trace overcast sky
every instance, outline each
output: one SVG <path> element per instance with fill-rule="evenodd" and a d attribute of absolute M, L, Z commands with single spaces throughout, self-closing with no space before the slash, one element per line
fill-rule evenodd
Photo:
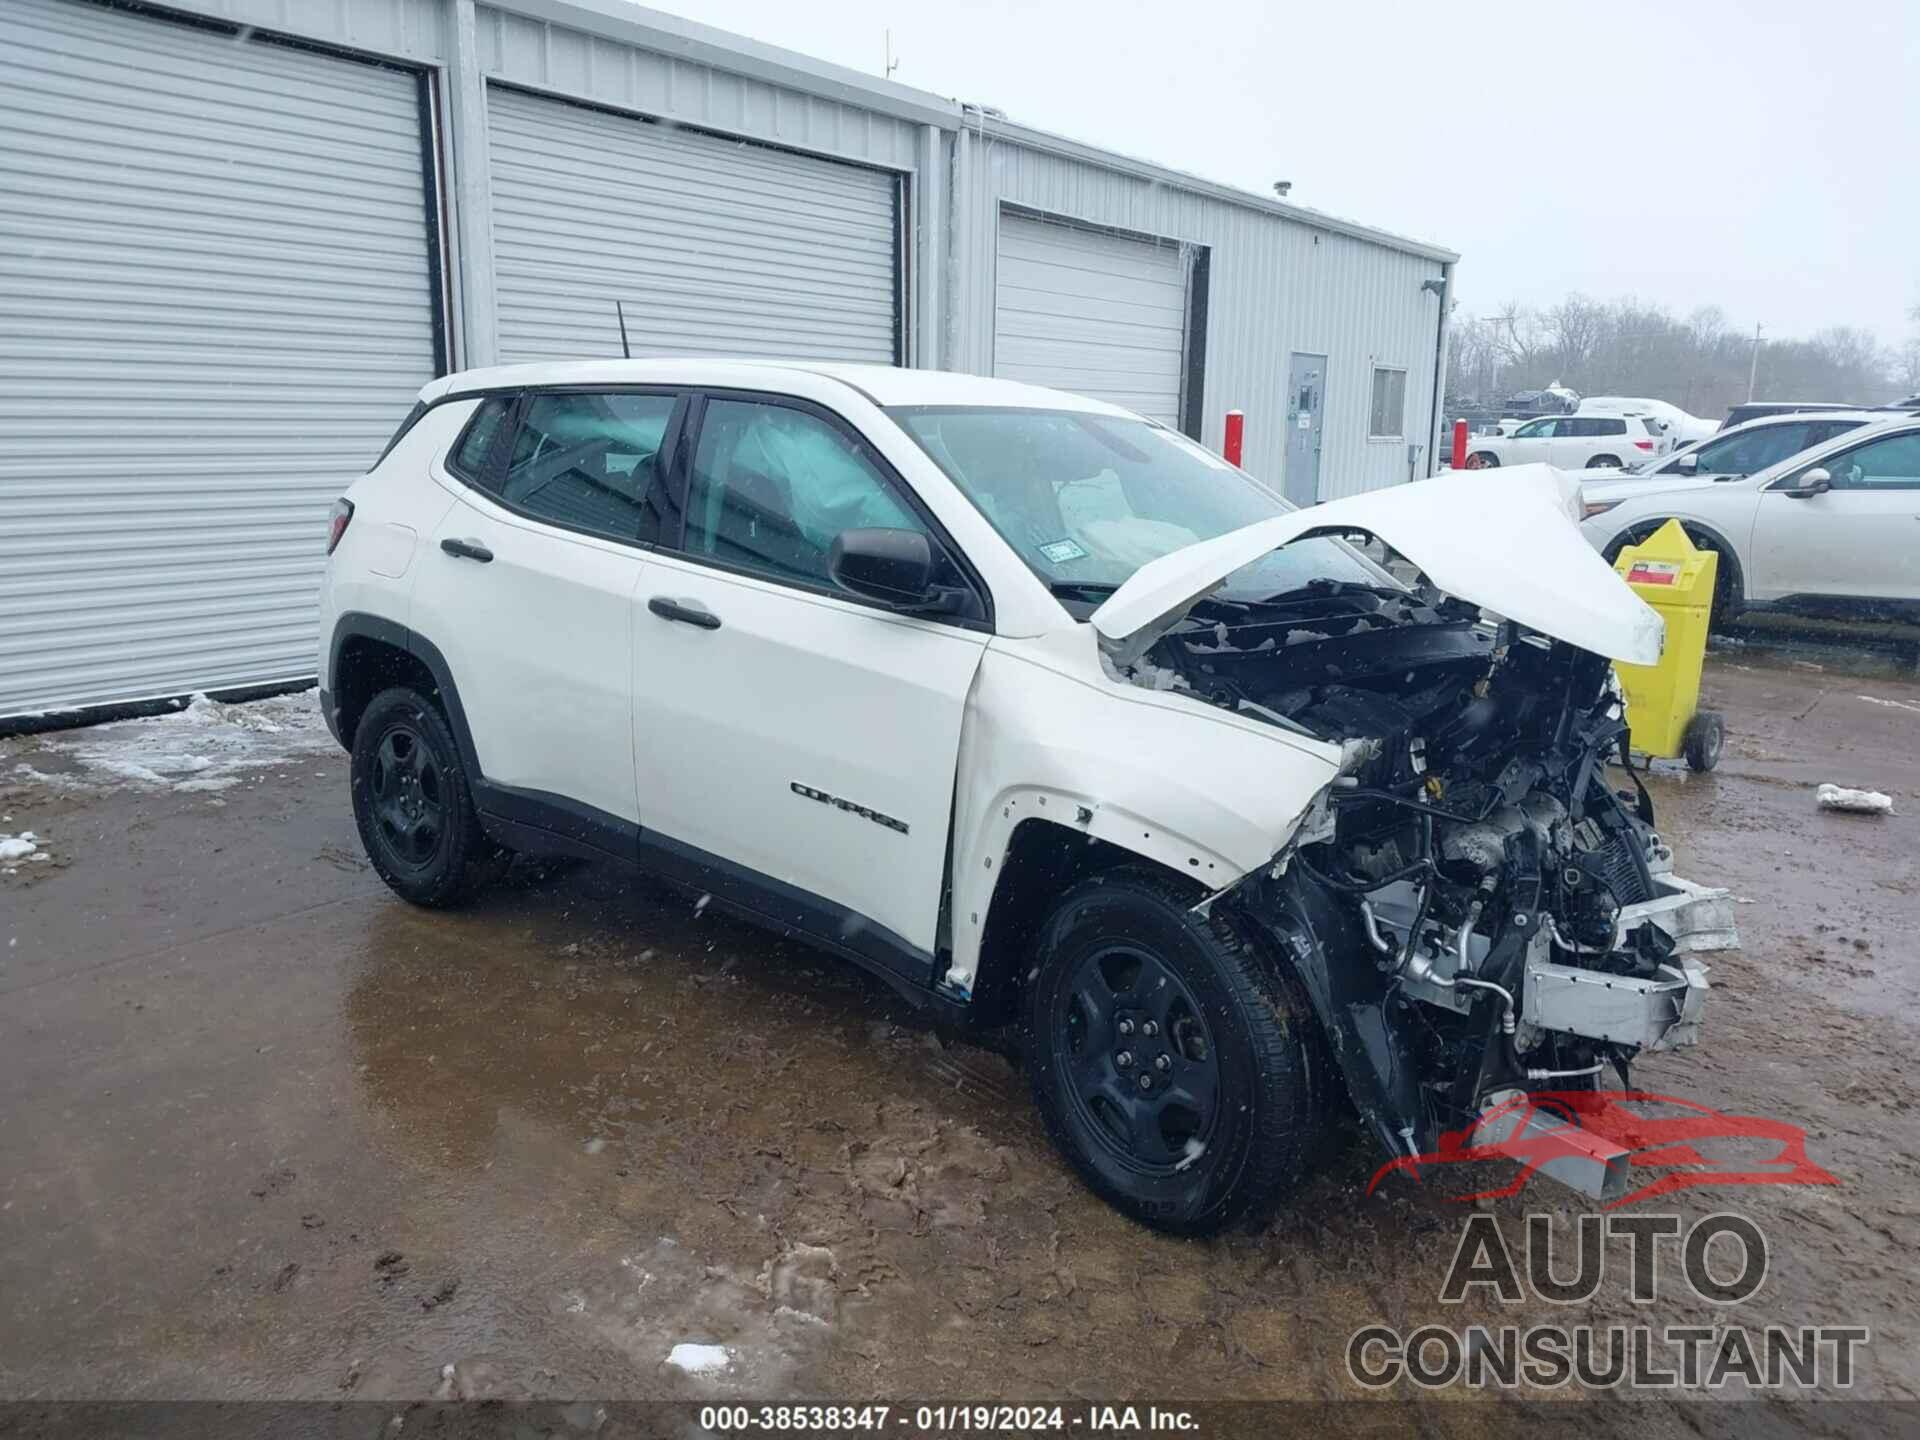
<path fill-rule="evenodd" d="M 1718 303 L 1734 323 L 1786 338 L 1840 323 L 1869 328 L 1888 343 L 1909 333 L 1908 308 L 1920 300 L 1920 0 L 1610 0 L 1606 3 L 1262 3 L 1258 0 L 966 0 L 656 0 L 656 7 L 875 74 L 883 67 L 883 32 L 891 27 L 900 83 L 1000 108 L 1023 122 L 1256 190 L 1290 178 L 1294 201 L 1460 250 L 1459 300 L 1481 314 L 1509 299 L 1544 305 L 1576 290 L 1601 299 L 1635 295 L 1685 311 Z"/>

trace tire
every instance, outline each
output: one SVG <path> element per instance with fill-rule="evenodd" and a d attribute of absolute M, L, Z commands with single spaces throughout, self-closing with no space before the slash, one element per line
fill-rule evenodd
<path fill-rule="evenodd" d="M 1611 455 L 1598 455 L 1591 458 L 1587 463 L 1585 469 L 1623 469 L 1622 463 L 1618 457 Z"/>
<path fill-rule="evenodd" d="M 1690 769 L 1702 773 L 1713 770 L 1724 749 L 1725 729 L 1723 717 L 1717 711 L 1699 710 L 1684 731 L 1682 752 Z"/>
<path fill-rule="evenodd" d="M 484 835 L 452 730 L 435 704 L 410 688 L 396 687 L 381 692 L 367 705 L 354 732 L 349 783 L 356 822 L 369 861 L 393 891 L 413 904 L 440 909 L 460 903 L 498 872 L 501 850 Z"/>
<path fill-rule="evenodd" d="M 1315 1103 L 1311 1019 L 1303 998 L 1269 971 L 1226 914 L 1196 915 L 1185 892 L 1154 872 L 1128 867 L 1088 879 L 1066 892 L 1039 933 L 1025 1004 L 1025 1055 L 1036 1101 L 1052 1140 L 1092 1190 L 1126 1215 L 1161 1231 L 1200 1236 L 1269 1217 L 1318 1142 L 1322 1107 Z"/>
<path fill-rule="evenodd" d="M 1468 455 L 1465 468 L 1472 470 L 1477 469 L 1498 468 L 1500 464 L 1498 457 L 1489 452 L 1474 452 Z"/>

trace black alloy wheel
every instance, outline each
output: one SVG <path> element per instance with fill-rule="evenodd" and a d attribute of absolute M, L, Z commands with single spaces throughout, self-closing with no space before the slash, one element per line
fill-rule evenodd
<path fill-rule="evenodd" d="M 1297 984 L 1255 945 L 1256 928 L 1221 904 L 1205 915 L 1194 910 L 1195 895 L 1164 871 L 1129 865 L 1089 876 L 1065 891 L 1036 936 L 1024 1002 L 1026 1063 L 1035 1098 L 1053 1141 L 1092 1190 L 1131 1218 L 1172 1233 L 1202 1235 L 1263 1220 L 1311 1164 L 1324 1119 L 1326 1077 L 1312 1011 Z"/>
<path fill-rule="evenodd" d="M 1068 1092 L 1077 1111 L 1121 1163 L 1154 1174 L 1171 1175 L 1203 1155 L 1216 1118 L 1220 1087 L 1218 1056 L 1198 1004 L 1176 971 L 1147 950 L 1125 944 L 1092 951 L 1078 965 L 1070 987 L 1057 993 L 1054 1006 L 1054 1051 L 1065 1058 L 1071 1082 Z"/>
<path fill-rule="evenodd" d="M 375 747 L 373 764 L 369 778 L 375 821 L 381 837 L 395 862 L 418 870 L 430 865 L 449 837 L 444 792 L 447 783 L 441 763 L 415 727 L 404 718 L 389 722 Z"/>
<path fill-rule="evenodd" d="M 437 908 L 458 903 L 502 870 L 508 854 L 484 834 L 457 743 L 445 717 L 435 703 L 408 687 L 395 687 L 375 695 L 359 718 L 352 737 L 350 782 L 353 808 L 362 843 L 376 871 L 397 894 L 414 903 Z"/>

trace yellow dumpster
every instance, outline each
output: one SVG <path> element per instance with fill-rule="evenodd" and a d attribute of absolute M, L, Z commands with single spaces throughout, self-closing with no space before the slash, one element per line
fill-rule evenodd
<path fill-rule="evenodd" d="M 1678 520 L 1670 520 L 1644 542 L 1621 550 L 1615 562 L 1616 571 L 1666 622 L 1665 642 L 1659 662 L 1648 666 L 1616 663 L 1615 669 L 1626 697 L 1631 748 L 1652 756 L 1675 758 L 1683 755 L 1694 771 L 1712 770 L 1724 746 L 1724 721 L 1717 712 L 1697 709 L 1705 648 L 1716 581 L 1718 554 L 1695 547 Z"/>

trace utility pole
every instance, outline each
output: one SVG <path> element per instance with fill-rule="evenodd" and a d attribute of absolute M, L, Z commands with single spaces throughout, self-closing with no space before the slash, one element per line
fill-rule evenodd
<path fill-rule="evenodd" d="M 898 67 L 899 61 L 894 57 L 891 46 L 891 31 L 889 27 L 884 32 L 884 61 L 883 78 L 890 79 L 891 75 Z"/>
<path fill-rule="evenodd" d="M 1754 399 L 1757 377 L 1757 367 L 1761 344 L 1762 326 L 1757 322 L 1756 326 L 1750 371 L 1747 399 L 1750 403 Z"/>

